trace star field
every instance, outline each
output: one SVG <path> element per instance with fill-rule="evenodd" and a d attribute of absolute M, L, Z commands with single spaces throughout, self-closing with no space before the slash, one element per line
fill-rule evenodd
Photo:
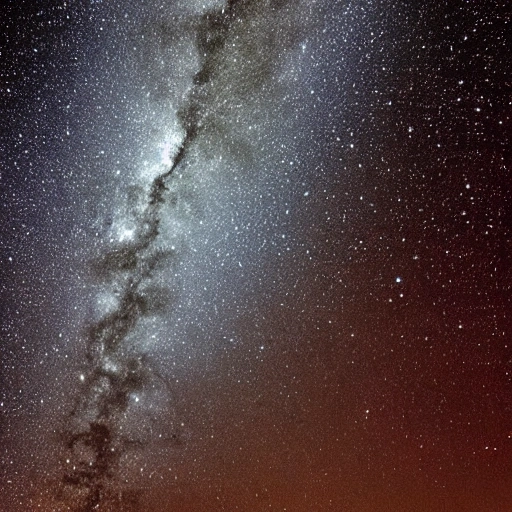
<path fill-rule="evenodd" d="M 505 2 L 399 2 L 240 0 L 117 2 L 83 0 L 76 2 L 8 2 L 2 21 L 0 85 L 4 126 L 0 133 L 1 232 L 0 501 L 5 512 L 41 511 L 388 511 L 508 511 L 512 500 L 512 397 L 511 302 L 510 60 L 506 37 L 510 27 L 510 11 Z"/>

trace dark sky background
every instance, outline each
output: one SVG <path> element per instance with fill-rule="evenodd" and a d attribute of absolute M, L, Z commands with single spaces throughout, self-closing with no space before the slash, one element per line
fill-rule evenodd
<path fill-rule="evenodd" d="M 1 8 L 0 253 L 0 447 L 0 500 L 2 511 L 316 511 L 371 512 L 439 511 L 492 512 L 512 510 L 512 236 L 510 7 L 506 1 L 427 1 L 247 0 L 47 1 L 9 1 Z"/>

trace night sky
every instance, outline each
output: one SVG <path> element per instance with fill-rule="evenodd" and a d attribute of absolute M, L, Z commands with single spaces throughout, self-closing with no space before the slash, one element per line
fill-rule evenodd
<path fill-rule="evenodd" d="M 343 512 L 511 511 L 512 503 L 512 236 L 510 4 L 506 1 L 212 0 L 8 0 L 0 9 L 0 199 L 0 509 L 4 512 L 336 511 Z"/>

